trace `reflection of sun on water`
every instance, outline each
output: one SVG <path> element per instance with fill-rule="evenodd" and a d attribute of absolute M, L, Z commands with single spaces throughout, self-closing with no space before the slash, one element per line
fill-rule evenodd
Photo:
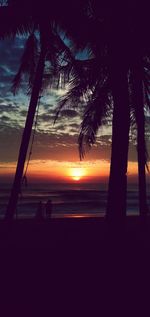
<path fill-rule="evenodd" d="M 80 168 L 71 168 L 70 171 L 70 175 L 73 180 L 78 181 L 85 175 L 85 173 L 84 169 L 79 167 Z"/>

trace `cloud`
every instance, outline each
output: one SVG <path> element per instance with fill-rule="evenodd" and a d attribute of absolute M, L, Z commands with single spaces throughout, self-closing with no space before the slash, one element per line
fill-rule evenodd
<path fill-rule="evenodd" d="M 2 122 L 7 122 L 11 120 L 8 116 L 4 115 L 3 114 L 0 118 L 0 120 L 4 121 Z"/>
<path fill-rule="evenodd" d="M 61 112 L 61 116 L 69 117 L 70 118 L 74 118 L 78 116 L 78 112 L 74 110 L 68 109 L 63 110 Z"/>
<path fill-rule="evenodd" d="M 13 78 L 17 72 L 19 66 L 20 60 L 23 50 L 23 44 L 25 41 L 25 39 L 21 38 L 17 38 L 13 40 L 12 39 L 8 39 L 3 41 L 0 41 L 0 58 L 1 62 L 0 73 L 0 83 L 4 84 L 3 85 L 3 89 L 4 89 L 3 93 L 7 91 L 9 89 L 10 91 L 11 87 Z"/>
<path fill-rule="evenodd" d="M 0 113 L 5 112 L 14 112 L 18 111 L 19 106 L 15 104 L 11 104 L 9 103 L 10 101 L 9 99 L 8 104 L 6 103 L 4 104 L 0 102 Z"/>
<path fill-rule="evenodd" d="M 19 128 L 12 127 L 9 125 L 4 125 L 0 124 L 0 137 L 1 135 L 0 142 L 0 161 L 7 161 L 11 162 L 12 161 L 17 160 L 18 155 L 19 151 L 19 148 L 21 140 L 22 130 Z"/>
<path fill-rule="evenodd" d="M 0 161 L 5 162 L 7 161 L 12 162 L 17 161 L 21 139 L 29 104 L 30 96 L 26 95 L 22 88 L 15 97 L 11 92 L 11 88 L 12 80 L 18 69 L 25 41 L 25 39 L 19 37 L 14 40 L 0 41 L 0 58 L 1 62 L 0 71 Z M 33 149 L 32 159 L 41 159 L 46 160 L 50 159 L 55 160 L 76 161 L 79 160 L 78 147 L 77 141 L 81 122 L 82 109 L 68 109 L 62 110 L 55 125 L 54 126 L 54 121 L 56 114 L 57 102 L 64 92 L 63 90 L 47 89 L 40 100 L 38 120 Z M 99 159 L 110 160 L 112 127 L 109 121 L 108 126 L 104 126 L 99 130 L 97 138 L 97 144 L 86 154 L 86 159 L 91 160 Z M 130 143 L 129 158 L 132 161 L 137 161 L 136 148 Z M 150 117 L 147 116 L 146 120 L 149 124 Z M 150 132 L 147 130 L 147 137 Z"/>
<path fill-rule="evenodd" d="M 45 113 L 41 114 L 43 115 L 39 115 L 38 121 L 45 121 L 43 122 L 47 121 L 47 122 L 51 121 L 52 118 L 53 120 L 53 115 L 52 115 Z"/>

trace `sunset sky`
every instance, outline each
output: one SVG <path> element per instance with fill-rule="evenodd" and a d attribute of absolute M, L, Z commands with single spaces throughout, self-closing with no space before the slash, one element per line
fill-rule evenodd
<path fill-rule="evenodd" d="M 55 111 L 58 99 L 64 92 L 61 90 L 51 90 L 49 89 L 41 99 L 39 111 L 38 122 L 31 159 L 28 171 L 28 176 L 36 178 L 59 180 L 65 181 L 72 180 L 77 181 L 80 179 L 87 180 L 104 178 L 109 175 L 109 168 L 111 145 L 111 126 L 104 127 L 100 129 L 96 144 L 81 163 L 79 159 L 77 141 L 81 120 L 81 111 L 78 109 L 72 109 L 64 110 L 61 116 L 54 126 Z M 15 41 L 9 40 L 0 43 L 0 123 L 0 181 L 14 174 L 23 129 L 29 101 L 29 96 L 26 96 L 26 86 L 22 87 L 17 95 L 13 96 L 11 92 L 11 82 L 18 68 L 24 44 L 24 39 L 17 38 Z M 134 145 L 130 143 L 129 160 L 129 175 L 134 175 L 137 173 L 136 154 L 136 149 Z"/>

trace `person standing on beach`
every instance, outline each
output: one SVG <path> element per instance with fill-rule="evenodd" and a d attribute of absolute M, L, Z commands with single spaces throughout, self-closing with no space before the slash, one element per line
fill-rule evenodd
<path fill-rule="evenodd" d="M 44 218 L 43 215 L 43 205 L 41 200 L 38 205 L 37 211 L 35 217 L 37 220 L 42 220 Z"/>
<path fill-rule="evenodd" d="M 46 218 L 51 219 L 52 209 L 52 201 L 49 199 L 46 204 L 45 207 Z"/>

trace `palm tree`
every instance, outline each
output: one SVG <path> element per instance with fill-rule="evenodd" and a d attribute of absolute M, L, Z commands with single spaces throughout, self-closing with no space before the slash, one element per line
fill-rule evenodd
<path fill-rule="evenodd" d="M 138 165 L 139 191 L 139 205 L 140 215 L 146 215 L 148 212 L 147 198 L 146 187 L 146 167 L 148 171 L 148 167 L 147 160 L 148 158 L 145 139 L 145 110 L 149 111 L 150 107 L 149 96 L 149 81 L 150 59 L 150 55 L 148 38 L 148 34 L 149 20 L 147 10 L 147 3 L 139 3 L 137 6 L 137 10 L 135 10 L 135 5 L 133 5 L 132 20 L 131 26 L 132 28 L 132 34 L 130 31 L 130 74 L 129 83 L 131 95 L 131 106 L 134 116 L 137 128 L 137 143 Z"/>
<path fill-rule="evenodd" d="M 24 165 L 31 134 L 34 117 L 38 101 L 38 100 L 42 85 L 42 80 L 44 71 L 46 52 L 47 52 L 48 40 L 47 36 L 45 36 L 46 31 L 47 33 L 47 27 L 45 33 L 45 26 L 43 26 L 43 29 L 41 26 L 41 50 L 36 70 L 35 75 L 32 92 L 30 102 L 27 116 L 21 144 L 19 154 L 15 177 L 7 209 L 6 216 L 8 218 L 12 218 L 16 210 L 16 206 L 21 185 L 21 181 L 23 176 Z"/>
<path fill-rule="evenodd" d="M 134 65 L 132 69 L 131 76 L 131 81 L 130 83 L 132 87 L 131 94 L 131 99 L 132 111 L 134 115 L 133 125 L 135 121 L 136 122 L 137 130 L 137 144 L 138 166 L 139 188 L 139 207 L 140 215 L 144 215 L 148 213 L 147 197 L 146 190 L 146 169 L 149 171 L 147 163 L 148 154 L 147 153 L 145 138 L 145 113 L 144 113 L 146 106 L 149 110 L 150 103 L 149 105 L 149 99 L 144 96 L 148 94 L 147 85 L 149 85 L 147 80 L 143 81 L 145 74 L 143 71 L 144 67 L 141 67 L 145 65 L 141 65 L 140 61 L 137 65 L 134 61 Z"/>
<path fill-rule="evenodd" d="M 47 11 L 44 11 L 45 15 L 44 16 L 39 12 L 32 16 L 32 14 L 27 15 L 28 10 L 25 5 L 25 11 L 21 16 L 25 17 L 22 22 L 19 14 L 19 22 L 16 18 L 16 8 L 18 13 L 23 12 L 19 6 L 16 6 L 17 1 L 10 1 L 10 5 L 11 11 L 9 11 L 9 5 L 8 7 L 8 11 L 5 11 L 3 17 L 8 14 L 15 13 L 11 15 L 11 22 L 6 29 L 3 30 L 3 34 L 7 35 L 8 34 L 25 33 L 31 31 L 29 37 L 27 41 L 25 51 L 22 58 L 22 62 L 19 70 L 14 80 L 13 88 L 15 91 L 20 82 L 23 73 L 30 72 L 29 79 L 29 85 L 31 89 L 31 95 L 27 117 L 21 143 L 15 177 L 6 213 L 6 218 L 9 219 L 13 218 L 16 208 L 18 197 L 20 190 L 23 174 L 24 166 L 31 134 L 33 122 L 38 101 L 41 92 L 46 58 L 51 64 L 51 68 L 55 74 L 55 70 L 57 67 L 57 62 L 59 63 L 62 58 L 64 60 L 66 55 L 72 56 L 66 46 L 58 35 L 56 31 L 56 27 L 53 19 L 47 13 Z M 40 36 L 40 53 L 38 59 L 36 52 L 37 52 L 36 41 L 34 31 L 36 28 L 39 32 Z M 11 7 L 12 3 L 16 5 Z M 31 12 L 28 13 L 32 13 L 32 9 Z M 49 77 L 51 77 L 51 73 Z"/>
<path fill-rule="evenodd" d="M 92 104 L 96 103 L 96 105 L 100 104 L 99 112 L 101 111 L 101 100 L 105 100 L 104 105 L 106 105 L 106 101 L 108 96 L 108 92 L 106 87 L 104 94 L 101 94 L 101 88 L 104 88 L 102 83 L 106 81 L 104 77 L 101 81 L 101 70 L 107 72 L 109 75 L 109 91 L 114 100 L 113 123 L 112 152 L 109 184 L 107 213 L 110 217 L 115 215 L 118 217 L 125 214 L 126 210 L 127 162 L 129 138 L 130 116 L 128 86 L 127 69 L 129 61 L 128 58 L 127 44 L 124 40 L 124 25 L 119 16 L 115 11 L 110 4 L 110 9 L 103 13 L 104 9 L 101 14 L 99 6 L 101 4 L 103 10 L 103 1 L 100 2 L 94 1 L 90 1 L 91 7 L 87 12 L 90 28 L 90 32 L 88 34 L 87 45 L 89 46 L 91 53 L 90 55 L 96 58 L 97 67 L 96 76 L 99 71 L 99 75 L 95 78 L 95 82 L 93 86 L 85 83 L 88 81 L 81 81 L 80 89 L 79 90 L 78 80 L 76 80 L 77 86 L 72 88 L 72 92 L 76 97 L 72 99 L 74 103 L 77 96 L 81 90 L 85 95 L 85 90 L 90 87 L 93 97 Z M 71 95 L 71 91 L 62 102 L 59 108 L 68 103 L 67 100 Z M 105 57 L 106 61 L 106 65 L 103 66 L 102 61 Z M 101 123 L 101 115 L 99 113 L 98 119 Z M 75 80 L 77 77 L 78 69 L 75 73 Z M 99 37 L 94 35 L 97 34 L 97 30 L 99 30 Z M 120 38 L 120 29 L 122 33 L 122 37 Z M 118 197 L 120 197 L 120 201 L 118 203 Z M 83 35 L 83 44 L 85 39 Z M 91 101 L 91 96 L 89 96 L 89 100 Z M 120 112 L 120 103 L 122 107 Z M 119 22 L 120 24 L 118 29 Z"/>
<path fill-rule="evenodd" d="M 18 10 L 18 7 L 13 8 L 7 4 L 5 6 L 1 6 L 0 9 L 0 38 L 3 39 L 7 37 L 14 37 L 17 35 L 15 34 L 24 35 L 30 33 L 33 28 L 33 21 L 27 15 L 26 16 L 22 10 Z M 8 206 L 7 213 L 7 217 L 13 216 L 15 205 L 17 198 L 19 187 L 18 181 L 19 180 L 15 179 L 13 189 L 12 187 L 11 198 Z M 18 168 L 17 175 L 21 170 L 22 169 L 19 170 Z M 11 208 L 11 202 L 12 204 L 12 211 Z M 7 25 L 6 23 L 7 20 Z M 16 190 L 15 188 L 16 185 Z M 14 196 L 14 201 L 13 199 Z"/>
<path fill-rule="evenodd" d="M 127 160 L 129 137 L 130 110 L 129 105 L 130 99 L 129 78 L 129 71 L 134 76 L 134 83 L 139 83 L 139 74 L 141 71 L 141 67 L 142 59 L 149 55 L 149 44 L 145 35 L 147 33 L 146 26 L 144 23 L 145 16 L 144 15 L 146 11 L 142 11 L 144 4 L 138 3 L 138 4 L 127 2 L 123 4 L 116 3 L 110 10 L 109 20 L 107 24 L 108 28 L 107 28 L 109 36 L 108 41 L 108 46 L 110 61 L 110 75 L 112 79 L 112 83 L 115 87 L 112 86 L 112 93 L 114 101 L 113 122 L 112 149 L 111 164 L 108 195 L 107 215 L 111 215 L 117 208 L 120 216 L 122 208 L 122 214 L 125 214 L 126 189 L 127 177 Z M 138 146 L 138 159 L 139 181 L 139 191 L 140 213 L 147 213 L 146 192 L 145 165 L 146 161 L 145 153 L 144 128 L 144 113 L 141 119 L 142 109 L 144 107 L 142 95 L 137 89 L 137 85 L 133 84 L 132 87 L 132 95 L 137 96 L 134 99 L 132 104 L 135 109 L 135 115 L 138 132 L 138 137 L 137 142 Z M 97 9 L 96 13 L 100 19 L 100 17 Z M 140 70 L 135 72 L 135 69 L 139 69 Z M 140 78 L 141 84 L 142 85 L 142 78 Z M 141 85 L 140 90 L 142 92 L 142 87 Z M 135 60 L 137 61 L 136 66 L 135 65 Z M 122 111 L 122 115 L 118 113 Z M 120 79 L 117 84 L 117 82 L 120 76 Z M 139 94 L 140 99 L 137 98 Z M 118 73 L 119 70 L 120 75 Z"/>
<path fill-rule="evenodd" d="M 7 210 L 6 217 L 11 218 L 13 217 L 15 211 L 22 180 L 25 161 L 29 144 L 33 123 L 34 118 L 38 102 L 39 97 L 41 93 L 44 77 L 45 61 L 50 58 L 51 66 L 51 73 L 46 75 L 46 80 L 49 79 L 49 83 L 51 85 L 52 77 L 58 80 L 57 78 L 56 70 L 58 66 L 59 62 L 60 55 L 64 57 L 64 53 L 67 53 L 67 48 L 63 43 L 60 38 L 55 35 L 51 34 L 51 38 L 55 46 L 49 45 L 49 41 L 50 37 L 47 31 L 48 27 L 44 25 L 41 29 L 40 37 L 40 47 L 41 45 L 40 54 L 37 62 L 37 66 L 35 70 L 35 76 L 33 70 L 34 67 L 31 63 L 30 70 L 29 83 L 31 87 L 31 95 L 27 117 L 21 143 L 18 160 L 16 172 L 14 181 L 9 202 Z M 23 56 L 21 65 L 17 75 L 14 80 L 13 89 L 16 90 L 20 81 L 21 74 L 29 70 L 25 67 L 28 66 L 29 61 L 35 61 L 27 54 L 28 49 L 28 45 L 31 40 L 32 35 L 31 34 L 27 42 L 26 49 Z M 27 64 L 26 66 L 24 63 L 24 59 Z M 32 85 L 32 80 L 33 82 L 33 88 Z M 59 51 L 57 50 L 59 46 Z"/>
<path fill-rule="evenodd" d="M 72 104 L 70 103 L 78 104 L 82 102 L 84 95 L 88 99 L 87 106 L 81 126 L 81 130 L 79 138 L 79 148 L 81 157 L 84 153 L 83 141 L 90 147 L 95 141 L 97 131 L 102 122 L 102 118 L 107 115 L 110 94 L 114 102 L 113 121 L 113 127 L 112 148 L 111 165 L 108 196 L 107 215 L 114 216 L 125 215 L 126 207 L 127 166 L 128 147 L 129 141 L 130 115 L 130 111 L 133 111 L 138 133 L 137 138 L 138 158 L 139 180 L 139 194 L 140 214 L 147 213 L 146 192 L 146 178 L 145 174 L 146 156 L 146 148 L 144 134 L 144 106 L 146 103 L 149 108 L 149 101 L 148 97 L 149 89 L 149 81 L 148 70 L 150 66 L 148 62 L 149 58 L 149 51 L 144 49 L 148 46 L 146 41 L 139 44 L 133 42 L 137 36 L 133 31 L 133 35 L 125 20 L 120 24 L 122 38 L 119 38 L 120 32 L 118 33 L 117 29 L 119 22 L 110 21 L 110 33 L 105 54 L 102 54 L 102 47 L 94 36 L 89 40 L 93 56 L 95 56 L 95 61 L 92 59 L 88 61 L 74 63 L 73 67 L 75 71 L 70 73 L 72 77 L 71 82 L 72 88 L 60 104 L 59 110 L 63 107 Z M 134 23 L 135 33 L 137 30 L 137 20 L 135 19 Z M 103 69 L 105 69 L 105 75 L 102 81 L 101 75 L 104 73 Z M 79 72 L 79 66 L 77 70 L 77 64 L 81 66 Z M 83 77 L 83 69 L 87 69 L 86 70 Z M 137 57 L 140 51 L 140 58 Z M 99 56 L 105 56 L 105 59 Z M 88 65 L 90 67 L 87 72 Z M 147 72 L 145 70 L 146 66 Z"/>
<path fill-rule="evenodd" d="M 110 9 L 110 16 L 108 25 L 112 27 L 109 31 L 112 39 L 109 41 L 110 49 L 114 50 L 114 54 L 111 65 L 114 65 L 114 84 L 117 77 L 115 74 L 115 68 L 117 72 L 119 67 L 122 73 L 123 67 L 128 78 L 128 87 L 127 86 L 127 80 L 125 80 L 126 93 L 124 92 L 124 98 L 131 102 L 131 109 L 134 113 L 134 117 L 137 125 L 137 140 L 138 160 L 139 182 L 139 196 L 140 214 L 146 214 L 148 210 L 146 199 L 146 183 L 145 166 L 147 165 L 146 147 L 144 135 L 145 135 L 145 127 L 144 110 L 145 106 L 150 107 L 148 93 L 149 95 L 149 71 L 150 67 L 149 60 L 149 55 L 148 30 L 149 22 L 147 10 L 148 8 L 146 3 L 138 2 L 138 4 L 126 1 L 126 3 L 119 5 L 117 2 L 117 5 Z M 118 202 L 115 192 L 115 186 L 113 190 L 113 180 L 111 184 L 111 171 L 110 173 L 109 189 L 108 200 L 107 213 L 110 214 L 111 209 L 115 208 L 114 199 L 118 204 Z M 111 170 L 114 177 L 114 186 L 115 184 L 115 172 L 117 176 L 117 165 L 115 169 L 115 162 L 117 162 L 117 158 L 115 153 L 117 153 L 117 131 L 116 132 L 116 136 L 112 140 L 112 153 Z M 127 111 L 126 107 L 126 115 L 124 119 L 127 119 L 126 124 L 126 129 L 123 123 L 123 115 L 120 123 L 120 127 L 126 136 L 126 141 L 128 142 L 127 137 L 127 133 L 129 133 L 129 106 Z M 119 111 L 114 121 L 113 119 L 113 133 L 115 128 L 116 123 L 119 118 Z M 120 111 L 123 110 L 124 101 L 120 101 Z M 124 179 L 126 178 L 125 173 L 127 170 L 127 162 L 124 169 Z M 125 193 L 124 183 L 122 174 L 122 189 Z M 121 91 L 121 87 L 118 82 L 116 89 L 117 94 L 117 89 Z M 125 156 L 127 159 L 127 153 L 128 147 L 126 142 Z M 115 115 L 115 110 L 116 106 L 114 97 L 114 117 Z M 123 154 L 123 148 L 120 141 L 121 151 Z M 116 146 L 116 150 L 113 151 L 114 143 Z M 96 14 L 100 17 L 98 10 L 96 10 Z M 116 56 L 118 60 L 118 66 L 115 60 Z M 118 196 L 120 192 L 117 188 Z M 119 128 L 118 133 L 121 133 Z M 115 96 L 114 92 L 113 93 L 113 97 Z M 114 172 L 113 173 L 113 167 L 114 165 Z M 129 80 L 130 76 L 132 80 Z M 122 98 L 123 96 L 123 90 L 122 92 Z"/>
<path fill-rule="evenodd" d="M 120 13 L 122 13 L 121 7 L 117 8 L 115 4 L 114 8 L 109 4 L 109 10 L 105 10 L 105 5 L 101 0 L 102 6 L 102 13 L 98 10 L 99 3 L 95 0 L 90 0 L 90 11 L 88 5 L 88 10 L 78 10 L 79 12 L 84 11 L 85 15 L 80 15 L 85 18 L 85 23 L 83 28 L 77 27 L 76 23 L 72 23 L 70 30 L 68 32 L 75 40 L 79 47 L 85 47 L 87 44 L 91 49 L 92 54 L 98 58 L 98 66 L 100 65 L 102 56 L 106 55 L 109 74 L 109 89 L 114 102 L 113 121 L 112 154 L 108 200 L 108 206 L 107 210 L 109 215 L 124 215 L 126 208 L 126 185 L 127 161 L 129 137 L 130 111 L 129 102 L 128 77 L 128 72 L 130 63 L 129 44 L 131 44 L 130 39 L 128 42 L 128 26 L 125 19 Z M 29 26 L 33 31 L 33 25 L 31 17 L 29 22 L 28 15 L 22 16 L 24 23 L 21 30 L 25 31 Z M 92 88 L 91 90 L 97 100 L 100 98 L 101 93 L 96 94 L 96 90 L 101 86 L 99 80 Z M 18 30 L 18 26 L 15 22 L 13 25 L 13 32 Z M 90 25 L 90 31 L 86 37 L 85 35 L 88 26 Z M 97 28 L 99 28 L 99 38 L 95 36 Z M 7 28 L 10 33 L 11 22 Z M 36 25 L 39 17 L 36 13 Z M 76 67 L 76 79 L 79 71 Z M 83 86 L 85 91 L 86 83 L 85 81 Z M 68 22 L 66 18 L 66 24 L 68 29 Z M 120 198 L 120 203 L 118 203 L 118 195 Z M 87 1 L 85 1 L 84 5 L 87 5 Z M 60 15 L 58 14 L 60 21 L 61 21 Z M 72 90 L 77 93 L 76 89 Z M 120 105 L 122 106 L 120 111 Z M 9 2 L 14 2 L 13 0 Z M 12 18 L 11 16 L 10 23 Z"/>
<path fill-rule="evenodd" d="M 70 84 L 72 87 L 60 103 L 58 113 L 63 107 L 67 107 L 71 105 L 75 106 L 84 103 L 83 109 L 85 109 L 79 137 L 79 149 L 81 159 L 84 155 L 85 151 L 84 142 L 90 147 L 95 141 L 98 128 L 103 124 L 104 120 L 108 118 L 112 112 L 112 103 L 118 108 L 114 115 L 114 121 L 118 119 L 117 124 L 113 122 L 114 129 L 113 133 L 117 139 L 117 143 L 113 141 L 112 156 L 112 161 L 115 156 L 114 155 L 119 148 L 122 149 L 121 145 L 122 137 L 118 134 L 118 130 L 121 130 L 120 122 L 124 120 L 124 131 L 128 128 L 127 132 L 124 136 L 124 144 L 128 145 L 130 119 L 129 100 L 124 98 L 124 95 L 128 95 L 127 79 L 125 75 L 119 82 L 112 80 L 109 73 L 109 69 L 107 65 L 100 63 L 98 65 L 96 60 L 92 59 L 88 61 L 75 61 L 74 65 L 74 69 L 71 73 L 72 78 Z M 125 188 L 126 184 L 124 184 L 124 187 L 120 195 L 122 194 L 120 205 L 118 207 L 117 199 L 113 201 L 114 197 L 118 197 L 119 186 L 122 181 L 122 172 L 124 157 L 127 163 L 127 157 L 125 157 L 126 148 L 124 146 L 124 151 L 119 152 L 120 162 L 118 162 L 119 160 L 113 162 L 113 168 L 117 168 L 117 173 L 115 170 L 111 170 L 110 181 L 110 186 L 113 190 L 110 194 L 112 194 L 112 196 L 108 198 L 111 203 L 109 214 L 113 213 L 113 217 L 123 213 L 124 207 L 123 209 L 123 204 L 126 198 L 123 196 L 126 192 Z M 118 118 L 118 114 L 120 107 L 120 102 L 125 103 L 123 111 L 119 114 L 124 118 Z M 125 122 L 126 109 L 128 109 L 128 126 Z M 124 173 L 126 176 L 127 169 L 127 165 L 124 164 Z M 120 94 L 118 94 L 117 87 L 120 87 Z M 112 202 L 114 207 L 115 203 L 117 208 L 112 209 Z M 114 189 L 115 183 L 116 185 L 115 192 L 116 196 L 114 196 Z M 128 135 L 127 141 L 125 138 L 126 134 Z M 113 176 L 115 173 L 115 181 Z M 113 81 L 117 84 L 112 83 Z M 117 213 L 115 214 L 114 209 Z"/>
<path fill-rule="evenodd" d="M 107 212 L 110 216 L 117 216 L 125 214 L 126 210 L 126 182 L 128 149 L 129 137 L 130 115 L 128 85 L 127 74 L 128 56 L 126 48 L 126 43 L 124 43 L 124 36 L 123 36 L 120 44 L 120 33 L 118 33 L 118 16 L 115 15 L 108 20 L 107 27 L 105 26 L 106 20 L 101 26 L 101 17 L 97 17 L 98 10 L 96 10 L 96 6 L 94 2 L 94 14 L 93 12 L 95 27 L 92 26 L 91 38 L 89 38 L 89 43 L 92 53 L 96 58 L 98 62 L 97 67 L 99 74 L 95 82 L 94 87 L 90 87 L 93 94 L 93 100 L 97 94 L 96 101 L 96 106 L 101 98 L 101 84 L 103 88 L 103 80 L 101 83 L 101 64 L 103 57 L 106 57 L 107 63 L 105 67 L 109 75 L 109 89 L 113 98 L 114 103 L 113 120 L 112 152 L 109 185 L 108 203 Z M 94 36 L 96 30 L 99 25 L 100 39 Z M 123 26 L 121 23 L 120 27 L 123 33 Z M 107 96 L 107 92 L 105 89 L 105 100 Z M 82 80 L 81 85 L 83 89 L 84 85 Z M 99 121 L 101 121 L 100 113 L 99 115 Z M 118 203 L 118 196 L 120 197 L 120 201 Z M 73 89 L 72 92 L 76 91 L 78 89 Z M 65 99 L 69 98 L 69 93 Z M 64 101 L 62 101 L 62 105 L 66 102 Z M 122 107 L 120 112 L 120 103 Z M 90 88 L 87 85 L 86 88 Z"/>

